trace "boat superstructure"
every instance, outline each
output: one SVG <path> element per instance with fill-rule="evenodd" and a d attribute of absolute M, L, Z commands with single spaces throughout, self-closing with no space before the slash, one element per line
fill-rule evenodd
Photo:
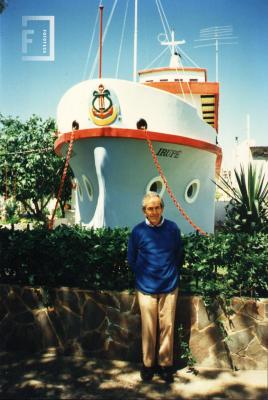
<path fill-rule="evenodd" d="M 214 232 L 214 219 L 215 175 L 221 164 L 221 150 L 217 143 L 219 88 L 218 83 L 208 82 L 206 70 L 201 68 L 183 68 L 174 46 L 169 67 L 143 70 L 139 72 L 139 82 L 102 78 L 83 81 L 69 89 L 62 98 L 58 107 L 57 119 L 59 134 L 55 144 L 56 153 L 65 155 L 72 134 L 74 138 L 73 152 L 70 162 L 77 184 L 76 222 L 90 227 L 117 226 L 133 226 L 142 218 L 141 207 L 141 200 L 146 191 L 153 190 L 159 193 L 164 199 L 166 217 L 176 221 L 184 233 L 192 232 L 195 228 L 179 212 L 168 194 L 164 182 L 157 169 L 147 142 L 151 142 L 158 161 L 168 183 L 181 206 L 192 221 L 206 232 Z M 145 122 L 147 129 L 141 129 L 140 121 Z"/>

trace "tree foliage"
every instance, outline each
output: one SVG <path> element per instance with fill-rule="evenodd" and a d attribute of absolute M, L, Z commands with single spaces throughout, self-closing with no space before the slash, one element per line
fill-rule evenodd
<path fill-rule="evenodd" d="M 0 0 L 0 14 L 4 11 L 7 6 L 7 0 Z"/>
<path fill-rule="evenodd" d="M 46 220 L 46 208 L 49 201 L 54 197 L 56 197 L 64 165 L 64 160 L 56 156 L 53 146 L 55 138 L 54 133 L 56 129 L 55 121 L 50 118 L 45 120 L 35 115 L 29 118 L 26 122 L 22 122 L 19 118 L 5 117 L 0 114 L 0 194 L 17 202 L 21 202 L 29 215 L 39 220 Z M 62 196 L 61 204 L 62 210 L 64 205 L 71 195 L 71 171 L 69 170 Z"/>
<path fill-rule="evenodd" d="M 247 170 L 241 165 L 240 167 L 240 171 L 235 170 L 235 186 L 228 182 L 229 181 L 222 177 L 221 176 L 217 186 L 231 197 L 230 205 L 227 208 L 226 223 L 225 221 L 224 228 L 228 231 L 232 232 L 232 231 L 252 233 L 257 232 L 268 232 L 268 189 L 266 171 L 262 168 L 257 168 L 257 166 L 249 163 Z"/>

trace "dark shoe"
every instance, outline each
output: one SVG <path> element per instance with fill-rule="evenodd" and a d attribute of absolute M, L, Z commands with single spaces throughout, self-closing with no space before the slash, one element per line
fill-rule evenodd
<path fill-rule="evenodd" d="M 162 379 L 166 382 L 168 383 L 172 383 L 174 381 L 173 374 L 173 368 L 172 366 L 169 366 L 165 367 L 160 367 L 159 370 L 159 374 Z"/>
<path fill-rule="evenodd" d="M 144 381 L 151 381 L 154 375 L 155 370 L 154 367 L 146 367 L 143 363 L 140 373 L 141 379 Z"/>

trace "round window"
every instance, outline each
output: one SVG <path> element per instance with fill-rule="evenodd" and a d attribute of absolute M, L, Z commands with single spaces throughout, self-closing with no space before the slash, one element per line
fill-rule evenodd
<path fill-rule="evenodd" d="M 84 175 L 82 175 L 83 180 L 89 200 L 92 201 L 93 199 L 93 188 L 91 183 L 88 178 Z"/>
<path fill-rule="evenodd" d="M 160 176 L 154 177 L 156 178 L 151 179 L 147 185 L 146 189 L 146 193 L 150 191 L 156 192 L 161 198 L 163 195 L 165 190 L 165 186 L 163 181 L 161 177 Z"/>
<path fill-rule="evenodd" d="M 187 186 L 185 192 L 185 200 L 189 203 L 193 203 L 196 199 L 198 195 L 200 187 L 200 181 L 197 179 L 193 179 Z"/>
<path fill-rule="evenodd" d="M 77 181 L 77 186 L 79 198 L 82 203 L 83 200 L 83 192 L 80 184 L 78 180 Z"/>

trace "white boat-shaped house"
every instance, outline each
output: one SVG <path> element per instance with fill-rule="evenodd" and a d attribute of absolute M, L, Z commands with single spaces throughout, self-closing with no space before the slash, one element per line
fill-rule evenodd
<path fill-rule="evenodd" d="M 83 81 L 69 89 L 62 98 L 58 106 L 57 119 L 59 134 L 55 144 L 55 149 L 58 155 L 65 155 L 74 128 L 74 142 L 70 165 L 74 173 L 77 185 L 76 222 L 89 227 L 132 227 L 143 219 L 141 208 L 141 200 L 146 191 L 153 190 L 161 194 L 165 203 L 165 216 L 177 222 L 183 233 L 193 232 L 194 228 L 176 208 L 168 193 L 157 169 L 147 142 L 148 137 L 151 141 L 159 163 L 171 189 L 184 211 L 194 223 L 206 232 L 214 232 L 215 185 L 213 181 L 221 165 L 221 149 L 217 145 L 219 89 L 218 83 L 208 82 L 206 69 L 196 68 L 183 68 L 180 64 L 178 55 L 173 54 L 169 67 L 139 71 L 139 82 L 103 78 Z M 147 130 L 140 129 L 139 120 L 146 120 Z"/>

